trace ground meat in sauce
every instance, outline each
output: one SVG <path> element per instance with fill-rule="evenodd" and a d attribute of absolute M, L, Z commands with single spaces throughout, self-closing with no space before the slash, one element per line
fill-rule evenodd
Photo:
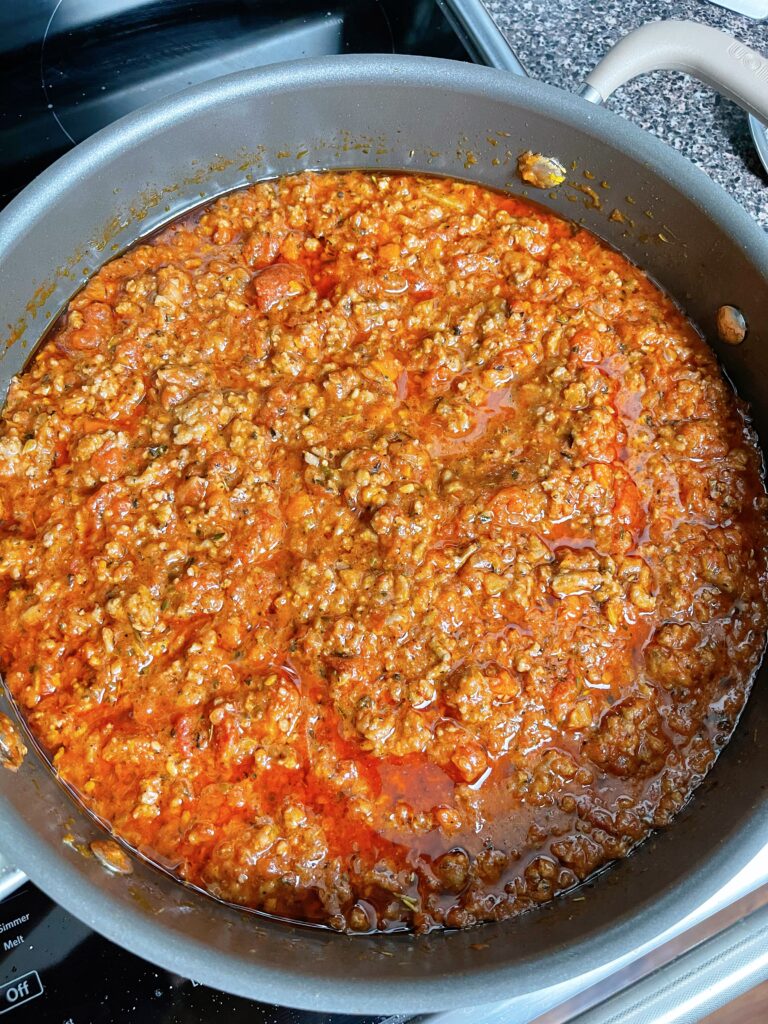
<path fill-rule="evenodd" d="M 524 201 L 449 179 L 350 172 L 300 174 L 232 193 L 111 262 L 76 296 L 45 347 L 11 387 L 0 430 L 0 658 L 10 688 L 63 780 L 130 845 L 220 898 L 273 914 L 354 930 L 464 926 L 508 917 L 551 899 L 671 820 L 728 740 L 760 657 L 766 625 L 766 503 L 757 451 L 734 396 L 701 337 L 641 272 L 590 234 Z"/>

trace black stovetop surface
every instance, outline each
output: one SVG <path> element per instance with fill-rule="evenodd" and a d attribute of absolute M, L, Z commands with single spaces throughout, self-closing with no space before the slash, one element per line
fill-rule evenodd
<path fill-rule="evenodd" d="M 470 60 L 471 41 L 458 39 L 439 0 L 153 0 L 2 0 L 0 9 L 0 205 L 5 203 L 56 158 L 89 135 L 139 106 L 216 76 L 282 60 L 335 53 L 398 52 Z"/>
<path fill-rule="evenodd" d="M 210 77 L 284 59 L 348 52 L 398 52 L 469 60 L 471 42 L 459 40 L 438 0 L 195 0 L 10 0 L 0 4 L 0 204 L 4 205 L 50 163 L 84 138 L 135 108 Z M 0 1012 L 3 1024 L 181 1024 L 247 1021 L 251 1024 L 370 1024 L 385 1020 L 297 1011 L 230 996 L 161 970 L 99 936 L 28 883 L 0 904 Z"/>
<path fill-rule="evenodd" d="M 385 1017 L 357 1017 L 292 1010 L 225 994 L 160 969 L 104 939 L 46 897 L 40 890 L 29 882 L 0 903 L 0 942 L 3 948 L 0 963 L 0 1013 L 4 1024 L 139 1024 L 224 1024 L 349 1024 L 380 1024 Z"/>

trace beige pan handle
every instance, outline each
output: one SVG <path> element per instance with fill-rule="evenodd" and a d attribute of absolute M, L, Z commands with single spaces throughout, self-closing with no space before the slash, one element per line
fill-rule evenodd
<path fill-rule="evenodd" d="M 604 102 L 616 88 L 639 75 L 654 70 L 679 70 L 698 78 L 764 122 L 768 122 L 768 60 L 730 35 L 700 23 L 689 21 L 664 20 L 646 24 L 628 34 L 617 43 L 586 78 L 579 92 L 585 99 L 598 104 Z"/>

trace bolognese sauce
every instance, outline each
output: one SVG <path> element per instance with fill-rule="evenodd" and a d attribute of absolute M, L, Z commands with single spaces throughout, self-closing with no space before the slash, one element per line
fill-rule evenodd
<path fill-rule="evenodd" d="M 761 655 L 766 627 L 766 500 L 758 451 L 743 411 L 705 343 L 671 301 L 638 269 L 590 233 L 524 200 L 459 181 L 390 173 L 328 172 L 288 176 L 226 195 L 106 264 L 77 295 L 27 370 L 13 381 L 0 424 L 0 658 L 9 688 L 61 780 L 130 847 L 218 898 L 274 915 L 354 931 L 463 927 L 518 914 L 565 891 L 669 822 L 706 773 L 735 726 Z"/>

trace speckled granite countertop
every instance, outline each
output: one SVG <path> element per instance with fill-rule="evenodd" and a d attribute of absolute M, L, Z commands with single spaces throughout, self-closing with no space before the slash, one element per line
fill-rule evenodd
<path fill-rule="evenodd" d="M 488 10 L 505 33 L 517 55 L 531 76 L 573 91 L 606 50 L 630 29 L 659 18 L 689 18 L 726 30 L 768 56 L 768 21 L 760 23 L 716 6 L 704 0 L 594 0 L 484 0 Z M 675 72 L 657 72 L 629 82 L 609 99 L 608 106 L 655 134 L 688 157 L 728 190 L 768 231 L 768 177 L 753 146 L 746 114 L 737 106 L 688 76 Z"/>

